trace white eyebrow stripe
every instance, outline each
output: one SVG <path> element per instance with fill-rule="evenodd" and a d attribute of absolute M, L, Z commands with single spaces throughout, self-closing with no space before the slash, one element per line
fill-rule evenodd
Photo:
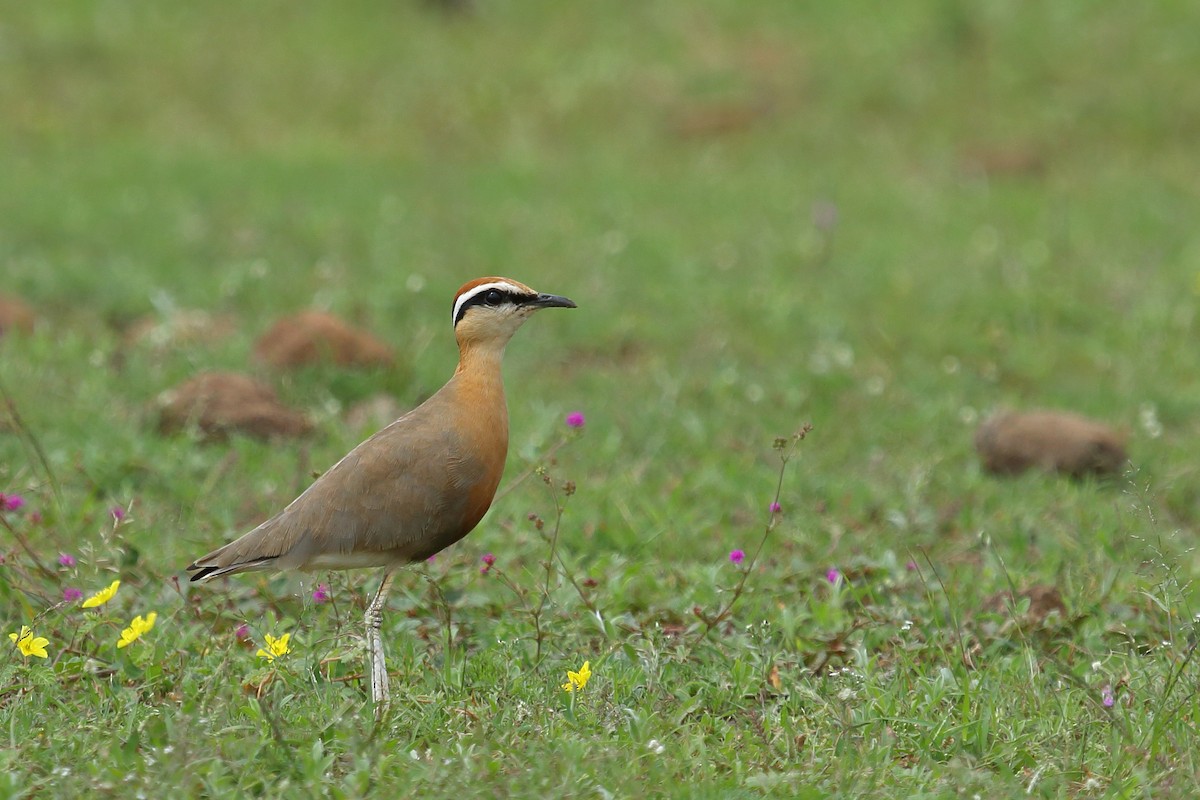
<path fill-rule="evenodd" d="M 452 325 L 456 323 L 459 317 L 459 313 L 465 303 L 482 292 L 488 291 L 494 289 L 500 289 L 513 293 L 522 294 L 526 293 L 521 288 L 507 281 L 497 281 L 482 284 L 463 294 L 457 299 L 453 308 L 452 317 Z"/>

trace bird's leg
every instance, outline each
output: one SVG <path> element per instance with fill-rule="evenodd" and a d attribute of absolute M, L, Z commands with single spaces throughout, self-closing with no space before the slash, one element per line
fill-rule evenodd
<path fill-rule="evenodd" d="M 390 692 L 381 632 L 383 613 L 387 595 L 395 573 L 395 567 L 387 567 L 384 573 L 382 584 L 367 609 L 365 614 L 367 654 L 371 676 L 371 695 L 377 717 L 381 715 L 390 701 Z"/>

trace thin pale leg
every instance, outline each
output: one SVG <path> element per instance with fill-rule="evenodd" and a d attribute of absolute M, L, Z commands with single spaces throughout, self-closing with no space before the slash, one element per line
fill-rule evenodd
<path fill-rule="evenodd" d="M 395 567 L 387 567 L 384 573 L 382 584 L 367 609 L 365 614 L 367 654 L 371 676 L 371 695 L 377 717 L 386 709 L 390 700 L 390 690 L 381 633 L 383 611 L 389 589 L 395 574 Z"/>

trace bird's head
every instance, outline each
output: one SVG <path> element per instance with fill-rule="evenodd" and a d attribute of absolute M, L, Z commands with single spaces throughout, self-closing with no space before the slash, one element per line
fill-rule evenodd
<path fill-rule="evenodd" d="M 453 321 L 456 337 L 461 347 L 484 345 L 503 347 L 526 319 L 539 309 L 552 307 L 573 308 L 577 305 L 566 297 L 541 293 L 517 281 L 501 277 L 484 277 L 466 283 L 455 295 L 453 306 Z"/>

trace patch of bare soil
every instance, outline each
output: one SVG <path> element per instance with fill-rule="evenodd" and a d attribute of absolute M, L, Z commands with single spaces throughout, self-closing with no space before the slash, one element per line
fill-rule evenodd
<path fill-rule="evenodd" d="M 392 348 L 368 332 L 355 328 L 339 318 L 326 312 L 310 310 L 279 319 L 254 343 L 254 357 L 262 363 L 278 368 L 292 368 L 323 362 L 331 362 L 343 366 L 388 366 L 394 362 Z"/>
<path fill-rule="evenodd" d="M 774 103 L 765 99 L 695 106 L 678 111 L 670 123 L 671 134 L 680 139 L 692 139 L 713 138 L 747 131 L 769 118 L 774 112 Z"/>
<path fill-rule="evenodd" d="M 1007 616 L 1013 611 L 1019 608 L 1022 600 L 1029 600 L 1029 606 L 1023 614 L 1026 621 L 1040 626 L 1046 622 L 1047 618 L 1056 613 L 1066 620 L 1067 610 L 1059 589 L 1053 585 L 1038 584 L 1017 592 L 1015 596 L 1007 590 L 994 594 L 985 601 L 984 606 L 987 610 Z"/>
<path fill-rule="evenodd" d="M 194 425 L 208 436 L 218 438 L 237 432 L 261 438 L 300 436 L 310 431 L 313 425 L 305 415 L 283 405 L 272 388 L 246 375 L 224 372 L 203 372 L 159 396 L 159 431 L 167 434 Z"/>
<path fill-rule="evenodd" d="M 1000 475 L 1017 474 L 1029 469 L 1040 469 L 1081 477 L 1088 474 L 1105 475 L 1120 474 L 1127 460 L 1123 437 L 1105 425 L 1073 413 L 1054 411 L 1033 411 L 1024 413 L 1000 412 L 985 420 L 976 431 L 975 444 L 985 470 Z"/>
<path fill-rule="evenodd" d="M 0 336 L 9 331 L 19 331 L 27 334 L 32 332 L 35 326 L 36 316 L 33 310 L 26 302 L 19 298 L 11 295 L 0 294 Z"/>
<path fill-rule="evenodd" d="M 158 351 L 176 347 L 215 344 L 232 336 L 237 330 L 236 322 L 232 317 L 224 315 L 213 315 L 199 310 L 179 310 L 166 317 L 151 315 L 141 317 L 126 329 L 123 336 L 124 344 L 129 347 L 148 347 Z"/>
<path fill-rule="evenodd" d="M 989 177 L 1041 177 L 1047 170 L 1047 156 L 1044 149 L 1029 143 L 1009 143 L 1005 144 L 978 145 L 967 148 L 961 155 L 961 162 L 963 169 L 971 173 L 980 173 Z"/>

